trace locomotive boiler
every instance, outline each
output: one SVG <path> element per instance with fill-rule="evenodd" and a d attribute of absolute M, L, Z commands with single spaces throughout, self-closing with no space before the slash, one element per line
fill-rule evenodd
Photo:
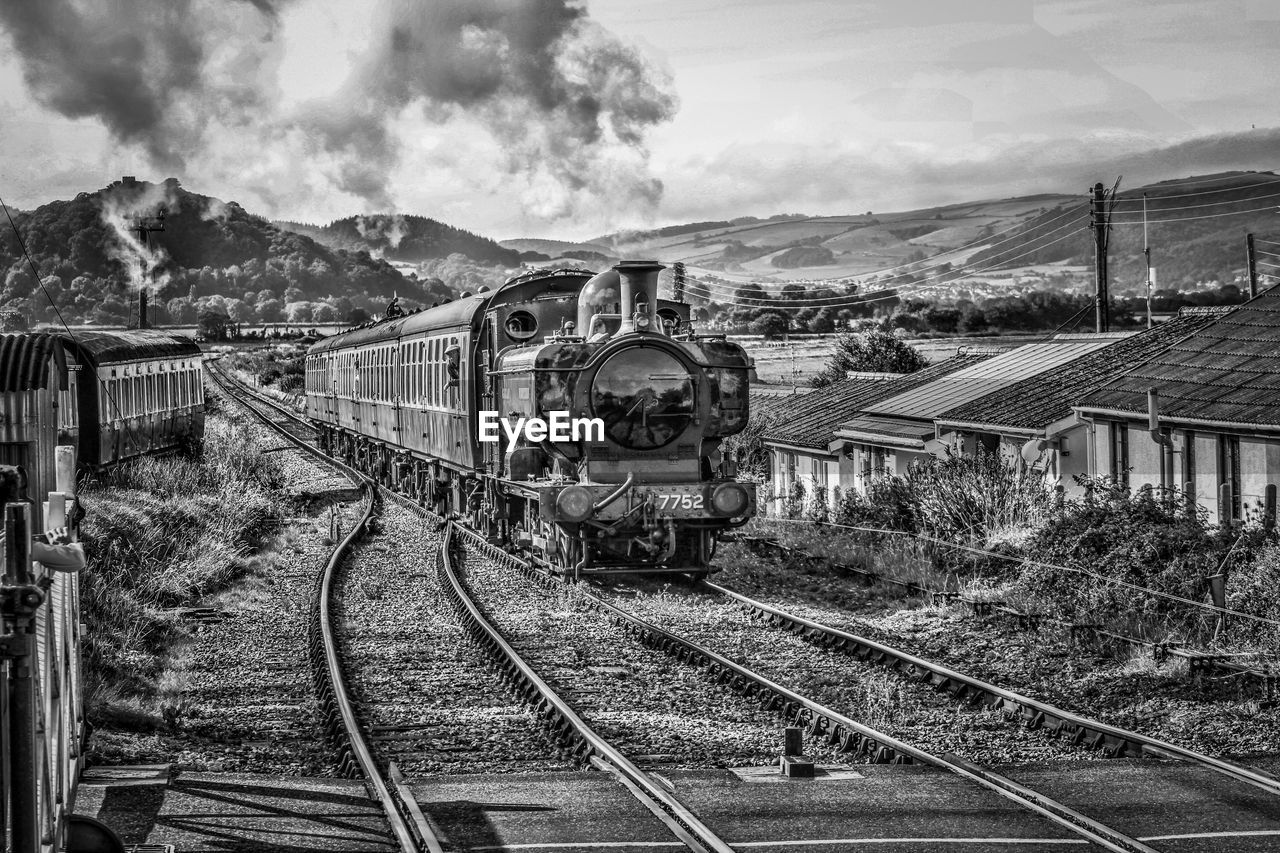
<path fill-rule="evenodd" d="M 612 571 L 710 571 L 717 533 L 744 523 L 755 513 L 754 489 L 737 480 L 735 462 L 721 454 L 720 441 L 747 426 L 749 359 L 743 349 L 719 336 L 697 335 L 689 321 L 689 305 L 658 298 L 659 263 L 633 260 L 596 275 L 576 270 L 543 270 L 510 280 L 496 291 L 472 295 L 405 317 L 390 318 L 320 342 L 308 353 L 306 406 L 327 450 L 443 512 L 457 512 L 494 540 L 522 550 L 556 570 L 575 575 Z M 583 424 L 586 428 L 561 436 L 546 428 L 512 431 L 510 424 Z M 508 426 L 497 440 L 481 441 L 482 425 L 498 417 Z"/>

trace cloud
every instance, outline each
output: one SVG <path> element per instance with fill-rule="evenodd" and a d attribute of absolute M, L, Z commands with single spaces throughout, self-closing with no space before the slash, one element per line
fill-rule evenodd
<path fill-rule="evenodd" d="M 0 7 L 0 26 L 10 35 L 29 91 L 39 104 L 64 116 L 99 120 L 118 144 L 140 146 L 156 168 L 246 189 L 278 213 L 344 192 L 368 210 L 395 208 L 395 177 L 425 132 L 466 124 L 489 135 L 497 145 L 484 168 L 514 178 L 502 188 L 532 215 L 550 220 L 566 218 L 604 192 L 627 192 L 634 204 L 655 206 L 662 188 L 649 172 L 646 139 L 651 128 L 672 118 L 677 107 L 670 80 L 597 23 L 574 0 L 380 0 L 369 13 L 372 31 L 366 47 L 354 57 L 348 79 L 330 94 L 288 107 L 278 80 L 284 47 L 281 11 L 294 0 L 136 0 L 130 3 L 83 3 L 72 0 L 6 0 Z M 404 133 L 408 116 L 417 132 Z"/>
<path fill-rule="evenodd" d="M 1206 135 L 1161 145 L 1144 135 L 1107 133 L 1081 138 L 1060 137 L 1031 140 L 997 136 L 951 149 L 906 144 L 830 145 L 737 145 L 712 158 L 694 158 L 674 165 L 669 178 L 671 198 L 665 220 L 688 221 L 723 216 L 726 210 L 738 215 L 770 215 L 779 213 L 842 214 L 869 210 L 897 211 L 942 204 L 1047 192 L 1081 195 L 1097 180 L 1109 184 L 1122 174 L 1126 188 L 1173 177 L 1224 171 L 1280 168 L 1280 127 L 1239 133 Z"/>

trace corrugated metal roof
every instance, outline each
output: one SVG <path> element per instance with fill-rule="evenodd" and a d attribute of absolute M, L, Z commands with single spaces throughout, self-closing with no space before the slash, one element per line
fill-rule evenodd
<path fill-rule="evenodd" d="M 46 389 L 48 385 L 50 359 L 56 359 L 65 369 L 65 356 L 58 336 L 42 333 L 24 334 L 0 334 L 0 393 Z"/>
<path fill-rule="evenodd" d="M 855 439 L 865 437 L 873 440 L 896 439 L 904 443 L 922 444 L 927 440 L 933 438 L 935 432 L 932 423 L 925 423 L 918 420 L 907 420 L 863 415 L 841 423 L 835 432 L 834 437 Z"/>
<path fill-rule="evenodd" d="M 942 413 L 1114 343 L 1114 339 L 1105 336 L 1100 339 L 1082 340 L 1054 340 L 1024 345 L 959 370 L 935 381 L 865 407 L 865 413 L 900 418 L 914 418 L 931 421 Z"/>
<path fill-rule="evenodd" d="M 129 331 L 84 331 L 72 333 L 54 333 L 74 351 L 82 353 L 87 363 L 94 365 L 153 358 L 177 358 L 202 355 L 199 346 L 189 337 L 159 330 L 133 330 Z"/>
<path fill-rule="evenodd" d="M 1006 427 L 1017 430 L 1040 430 L 1070 415 L 1072 405 L 1110 380 L 1150 359 L 1173 344 L 1213 322 L 1232 308 L 1185 309 L 1171 319 L 1148 330 L 1113 341 L 1109 345 L 945 412 L 935 419 L 940 423 L 960 428 L 987 427 Z"/>
<path fill-rule="evenodd" d="M 1161 416 L 1189 421 L 1280 427 L 1280 286 L 1276 286 L 1218 318 L 1139 365 L 1118 376 L 1078 402 L 1080 411 L 1119 411 L 1141 416 L 1147 412 L 1147 389 L 1158 389 Z"/>
<path fill-rule="evenodd" d="M 798 398 L 787 398 L 787 404 L 770 410 L 778 416 L 779 421 L 765 433 L 763 441 L 826 450 L 837 425 L 873 402 L 918 386 L 930 383 L 952 372 L 989 359 L 990 355 L 959 355 L 897 378 L 876 380 L 850 379 L 824 387 Z"/>

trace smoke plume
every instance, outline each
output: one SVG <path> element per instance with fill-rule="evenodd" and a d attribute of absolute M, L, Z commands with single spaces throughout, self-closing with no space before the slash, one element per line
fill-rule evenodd
<path fill-rule="evenodd" d="M 646 136 L 654 126 L 671 118 L 677 106 L 669 80 L 634 50 L 591 20 L 577 0 L 384 0 L 349 8 L 373 21 L 369 48 L 356 58 L 348 79 L 329 95 L 289 107 L 277 83 L 283 51 L 281 10 L 302 0 L 133 0 L 127 3 L 86 3 L 75 0 L 6 0 L 0 4 L 0 25 L 9 35 L 33 98 L 67 117 L 97 119 L 118 142 L 141 147 L 156 167 L 252 188 L 264 202 L 282 209 L 342 191 L 362 199 L 369 209 L 394 208 L 394 174 L 410 154 L 421 154 L 420 133 L 405 132 L 405 116 L 440 130 L 446 147 L 454 129 L 480 130 L 493 144 L 466 180 L 481 190 L 517 194 L 527 214 L 553 220 L 622 194 L 631 209 L 656 202 L 663 187 L 650 174 Z"/>
<path fill-rule="evenodd" d="M 140 183 L 135 185 L 115 184 L 102 193 L 101 220 L 109 227 L 112 240 L 107 247 L 107 255 L 121 264 L 127 274 L 131 290 L 158 288 L 168 282 L 169 274 L 165 271 L 157 277 L 156 272 L 169 257 L 161 246 L 149 246 L 133 228 L 140 218 L 153 218 L 159 215 L 174 213 L 179 210 L 179 201 L 171 186 L 167 183 L 160 184 Z"/>

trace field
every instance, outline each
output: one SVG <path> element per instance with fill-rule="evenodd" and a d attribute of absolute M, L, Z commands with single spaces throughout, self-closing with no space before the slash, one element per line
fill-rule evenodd
<path fill-rule="evenodd" d="M 808 385 L 811 378 L 822 370 L 833 352 L 838 335 L 819 336 L 795 336 L 787 342 L 768 342 L 757 336 L 738 336 L 731 338 L 744 347 L 755 362 L 757 380 L 763 385 Z M 962 337 L 908 341 L 932 363 L 954 356 L 961 346 L 1012 347 L 1042 339 L 1042 335 L 1012 335 L 1008 336 Z"/>

